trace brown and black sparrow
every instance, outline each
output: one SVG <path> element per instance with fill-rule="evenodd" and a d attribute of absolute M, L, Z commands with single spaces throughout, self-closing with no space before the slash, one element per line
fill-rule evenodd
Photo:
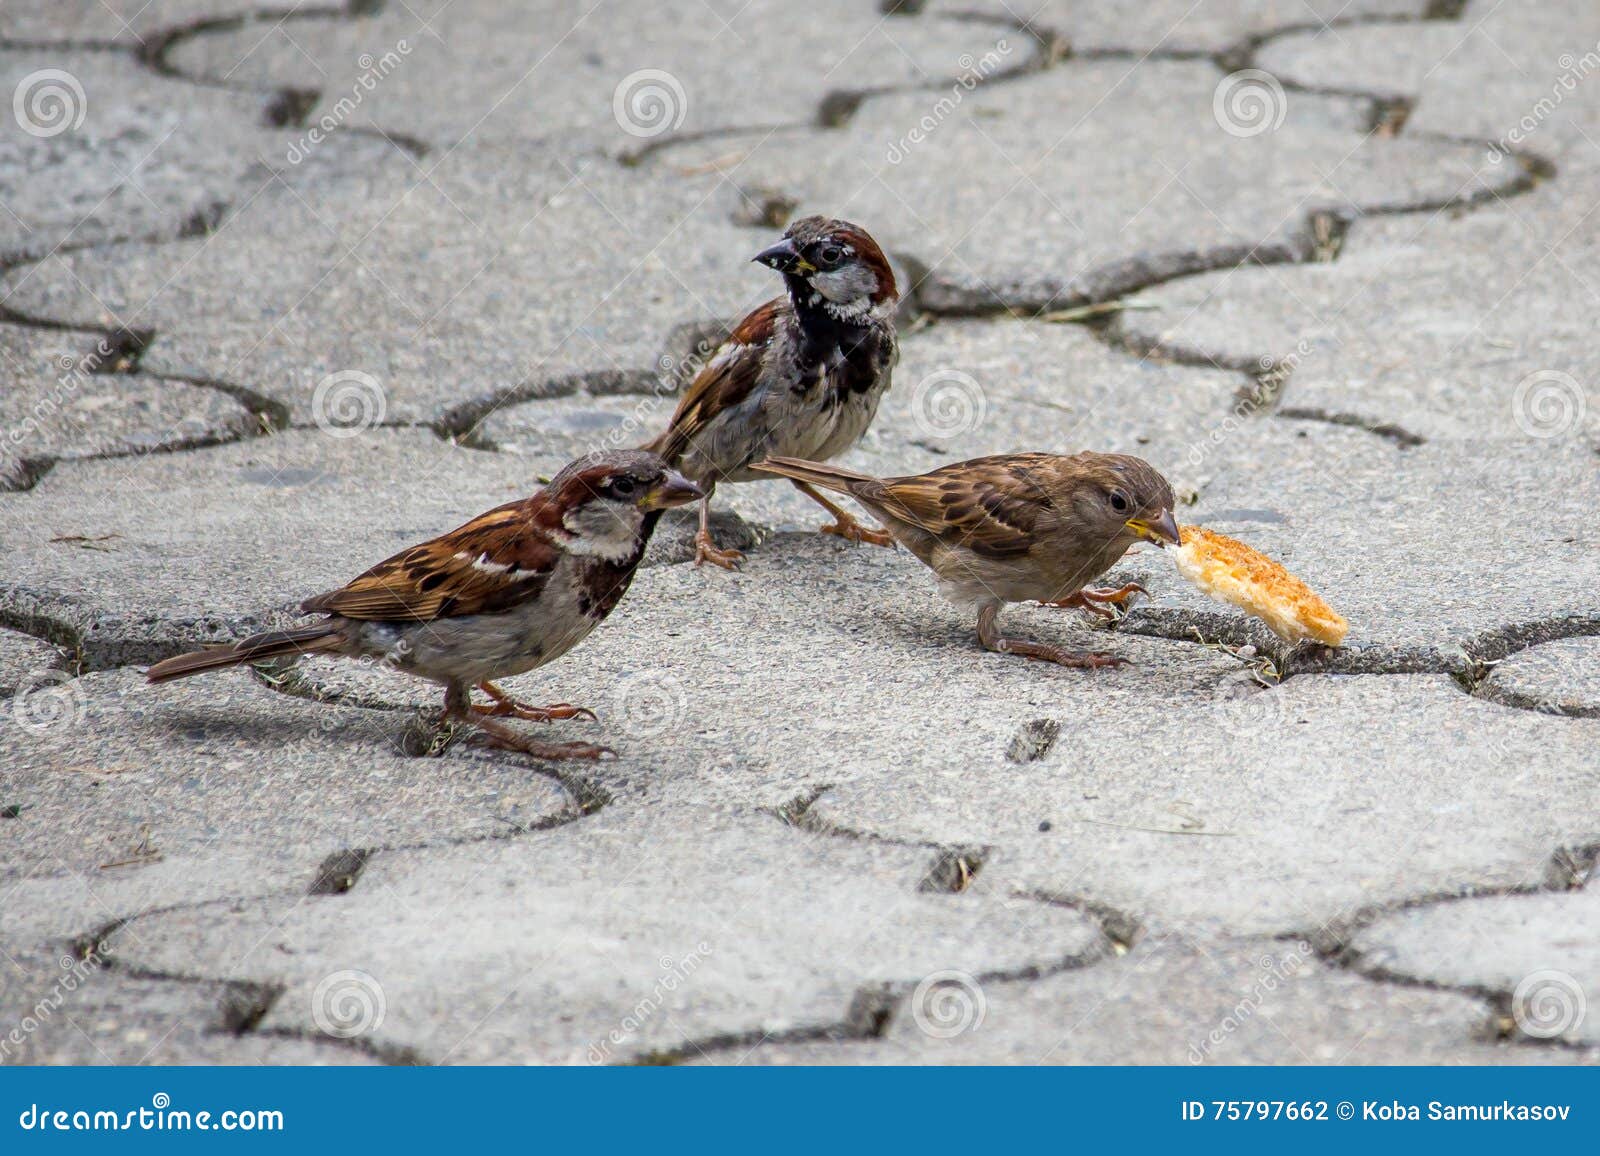
<path fill-rule="evenodd" d="M 1107 571 L 1135 542 L 1177 543 L 1179 534 L 1173 513 L 1174 494 L 1167 480 L 1146 461 L 1125 455 L 1082 452 L 1071 456 L 1031 453 L 991 456 L 948 465 L 922 475 L 881 479 L 817 463 L 779 458 L 755 464 L 754 470 L 799 480 L 853 497 L 886 524 L 891 535 L 937 574 L 943 594 L 958 606 L 976 611 L 979 640 L 986 649 L 1090 669 L 1125 661 L 1105 654 L 1071 652 L 1056 646 L 999 636 L 996 617 L 1004 603 L 1030 601 L 1109 614 L 1106 603 L 1121 603 L 1144 589 L 1133 583 L 1114 590 L 1090 589 L 1087 584 Z"/>
<path fill-rule="evenodd" d="M 897 283 L 880 247 L 859 225 L 813 216 L 794 221 L 782 240 L 753 258 L 783 274 L 788 292 L 747 315 L 686 388 L 666 432 L 647 446 L 707 491 L 701 506 L 696 559 L 732 569 L 743 556 L 737 551 L 717 549 L 708 531 L 709 501 L 718 483 L 762 480 L 750 464 L 774 455 L 826 460 L 845 452 L 864 435 L 888 386 L 898 352 L 892 318 L 898 302 Z M 864 526 L 802 479 L 794 484 L 836 519 L 822 529 L 853 541 L 892 545 L 889 535 Z"/>
<path fill-rule="evenodd" d="M 227 646 L 180 655 L 150 667 L 147 678 L 156 682 L 264 659 L 315 654 L 368 658 L 444 685 L 446 718 L 472 722 L 499 743 L 543 758 L 595 758 L 610 752 L 591 743 L 538 743 L 493 720 L 502 717 L 546 721 L 594 715 L 569 703 L 540 708 L 518 702 L 490 681 L 532 670 L 565 654 L 611 613 L 627 590 L 662 511 L 701 498 L 702 491 L 652 453 L 632 450 L 587 456 L 568 465 L 538 493 L 485 512 L 456 529 L 394 555 L 337 590 L 306 600 L 300 609 L 328 616 L 315 625 L 257 635 Z M 475 685 L 494 701 L 489 705 L 473 704 L 470 691 Z"/>

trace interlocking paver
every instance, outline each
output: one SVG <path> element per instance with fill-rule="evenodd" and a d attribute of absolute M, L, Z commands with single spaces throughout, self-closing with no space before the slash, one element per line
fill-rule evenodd
<path fill-rule="evenodd" d="M 1090 958 L 1105 945 L 1095 925 L 1077 912 L 1043 905 L 1009 905 L 990 897 L 925 893 L 916 889 L 933 856 L 925 849 L 841 842 L 784 827 L 776 818 L 660 809 L 607 815 L 505 844 L 379 856 L 350 894 L 301 902 L 242 904 L 212 918 L 181 912 L 144 918 L 110 940 L 113 954 L 145 968 L 285 984 L 286 992 L 269 1013 L 266 1025 L 310 1032 L 328 1011 L 316 988 L 335 972 L 364 970 L 381 990 L 385 1013 L 371 1039 L 415 1048 L 435 1062 L 602 1062 L 690 1046 L 698 1038 L 843 1025 L 860 990 L 911 982 L 942 969 L 1005 970 Z"/>
<path fill-rule="evenodd" d="M 825 0 L 802 7 L 780 0 L 714 0 L 688 15 L 669 6 L 639 6 L 629 10 L 627 40 L 619 44 L 616 24 L 604 10 L 584 13 L 565 0 L 540 0 L 508 7 L 493 0 L 455 0 L 448 4 L 389 5 L 368 17 L 317 25 L 313 33 L 291 22 L 266 31 L 253 27 L 190 39 L 172 54 L 173 64 L 192 75 L 267 86 L 285 85 L 322 91 L 307 123 L 323 120 L 404 132 L 434 144 L 532 142 L 626 154 L 670 134 L 815 123 L 834 93 L 951 81 L 965 74 L 981 76 L 1028 65 L 1040 51 L 1033 37 L 986 22 L 946 19 L 892 20 L 861 0 Z M 770 51 L 779 45 L 790 66 L 775 67 Z"/>
<path fill-rule="evenodd" d="M 1588 636 L 1551 641 L 1519 651 L 1497 664 L 1480 688 L 1480 693 L 1498 702 L 1550 713 L 1582 717 L 1600 715 L 1600 637 Z"/>
<path fill-rule="evenodd" d="M 1423 0 L 1199 0 L 1154 0 L 1141 4 L 1083 4 L 1068 0 L 934 0 L 928 11 L 981 11 L 999 18 L 1019 19 L 1064 36 L 1078 53 L 1214 53 L 1236 47 L 1246 40 L 1289 28 L 1308 27 L 1318 36 L 1336 41 L 1348 32 L 1328 25 L 1377 18 L 1421 18 L 1429 5 Z"/>
<path fill-rule="evenodd" d="M 1511 998 L 1510 1014 L 1517 1030 L 1536 1039 L 1555 1039 L 1600 1046 L 1600 1018 L 1595 1009 L 1600 983 L 1600 893 L 1593 891 L 1496 896 L 1401 911 L 1364 930 L 1355 940 L 1361 966 L 1434 984 L 1488 990 Z"/>
<path fill-rule="evenodd" d="M 652 166 L 666 173 L 717 163 L 740 183 L 781 188 L 798 198 L 802 212 L 825 210 L 874 224 L 880 240 L 932 269 L 925 290 L 930 304 L 959 307 L 1070 305 L 1200 269 L 1232 265 L 1250 255 L 1281 255 L 1309 247 L 1307 220 L 1313 212 L 1353 213 L 1439 204 L 1489 195 L 1518 180 L 1517 165 L 1491 165 L 1480 148 L 1439 140 L 1369 136 L 1356 101 L 1300 94 L 1267 100 L 1263 125 L 1213 109 L 1220 76 L 1209 63 L 1147 61 L 1133 69 L 1124 61 L 1083 61 L 968 94 L 913 93 L 874 98 L 840 131 L 714 142 L 658 154 Z"/>
<path fill-rule="evenodd" d="M 1203 941 L 1153 934 L 1126 956 L 1026 983 L 950 981 L 906 1002 L 882 1040 L 842 1045 L 770 1044 L 721 1051 L 705 1062 L 752 1064 L 1335 1064 L 1532 1064 L 1565 1062 L 1548 1049 L 1491 1043 L 1489 1011 L 1481 999 L 1370 982 L 1326 966 L 1304 944 L 1242 939 Z"/>

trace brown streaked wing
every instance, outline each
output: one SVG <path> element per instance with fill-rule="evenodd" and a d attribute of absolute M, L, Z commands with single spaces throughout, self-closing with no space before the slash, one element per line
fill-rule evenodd
<path fill-rule="evenodd" d="M 307 600 L 301 608 L 307 612 L 324 612 L 362 620 L 422 621 L 505 610 L 538 594 L 560 557 L 560 550 L 534 528 L 542 507 L 539 495 L 490 510 L 447 534 L 412 547 L 377 564 L 340 589 Z"/>
<path fill-rule="evenodd" d="M 989 457 L 958 463 L 921 475 L 891 479 L 884 483 L 882 501 L 888 511 L 916 524 L 951 545 L 963 545 L 984 557 L 1015 557 L 1031 550 L 1040 515 L 1049 505 L 1048 495 L 1032 473 L 1052 460 L 1048 454 L 1020 454 Z"/>
<path fill-rule="evenodd" d="M 667 431 L 650 446 L 670 463 L 676 464 L 687 449 L 690 441 L 718 415 L 747 398 L 759 379 L 762 362 L 776 328 L 778 313 L 787 303 L 781 296 L 763 304 L 744 318 L 695 377 L 680 400 Z"/>

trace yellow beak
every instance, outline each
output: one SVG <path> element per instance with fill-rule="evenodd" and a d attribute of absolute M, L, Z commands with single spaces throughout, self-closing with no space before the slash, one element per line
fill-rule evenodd
<path fill-rule="evenodd" d="M 1160 545 L 1176 545 L 1180 543 L 1180 532 L 1174 516 L 1171 510 L 1163 510 L 1158 518 L 1151 520 L 1136 518 L 1127 520 L 1125 524 L 1135 535 Z"/>

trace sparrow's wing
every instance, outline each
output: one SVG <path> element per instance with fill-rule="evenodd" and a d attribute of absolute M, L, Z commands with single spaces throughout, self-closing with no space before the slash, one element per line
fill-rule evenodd
<path fill-rule="evenodd" d="M 681 398 L 666 432 L 648 447 L 673 464 L 677 464 L 695 437 L 717 417 L 747 399 L 758 382 L 764 357 L 775 332 L 779 313 L 786 305 L 786 299 L 780 297 L 766 303 L 745 317 L 697 374 Z"/>
<path fill-rule="evenodd" d="M 1049 459 L 1044 455 L 1020 454 L 976 459 L 944 467 L 921 475 L 886 480 L 872 497 L 888 513 L 916 525 L 950 545 L 962 545 L 984 557 L 1001 558 L 1025 555 L 1035 542 L 1040 521 L 1051 510 L 1048 495 L 1033 473 Z"/>
<path fill-rule="evenodd" d="M 449 533 L 407 549 L 378 564 L 338 590 L 307 600 L 301 609 L 367 620 L 422 621 L 505 610 L 540 593 L 562 552 L 536 528 L 545 507 L 542 493 L 486 512 Z"/>

